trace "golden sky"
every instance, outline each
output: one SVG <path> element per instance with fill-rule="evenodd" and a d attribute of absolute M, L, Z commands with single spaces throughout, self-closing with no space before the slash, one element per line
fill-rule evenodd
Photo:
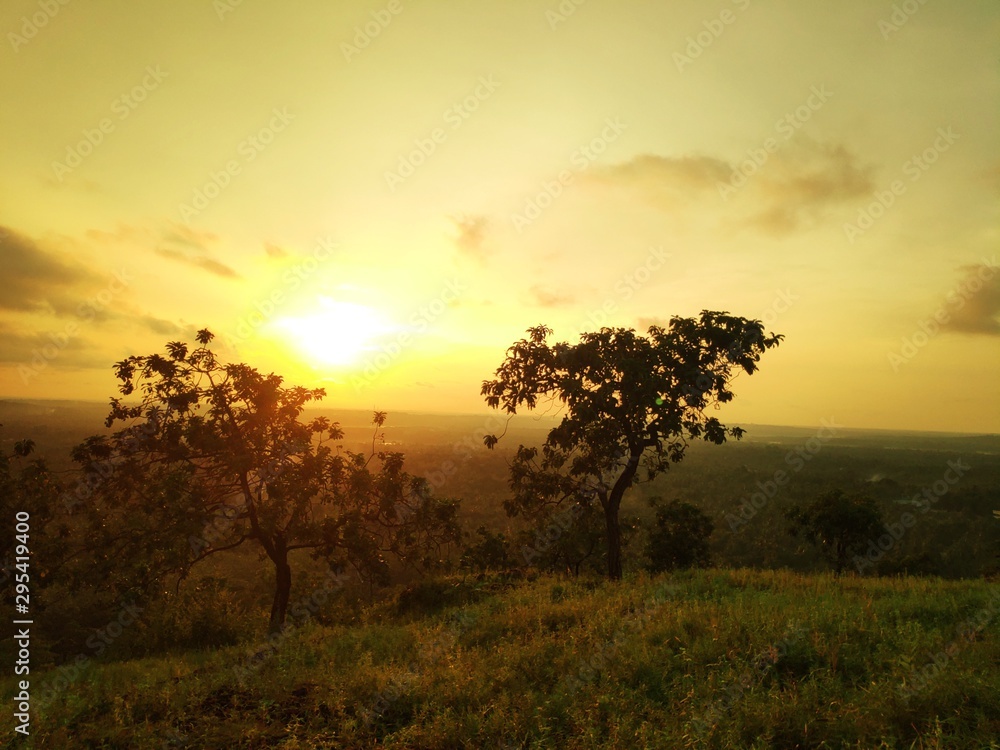
<path fill-rule="evenodd" d="M 997 269 L 1000 174 L 1000 5 L 982 2 L 621 1 L 347 2 L 7 0 L 0 9 L 0 397 L 105 399 L 116 392 L 111 365 L 129 354 L 148 354 L 208 326 L 228 355 L 303 385 L 324 385 L 331 406 L 443 412 L 483 411 L 479 388 L 528 326 L 546 323 L 561 341 L 604 325 L 636 327 L 712 308 L 759 319 L 788 338 L 737 391 L 724 416 L 736 422 L 817 425 L 824 417 L 854 427 L 1000 432 L 1000 274 Z"/>

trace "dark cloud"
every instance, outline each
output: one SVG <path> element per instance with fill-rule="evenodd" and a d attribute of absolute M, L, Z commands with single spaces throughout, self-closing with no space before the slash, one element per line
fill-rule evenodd
<path fill-rule="evenodd" d="M 83 326 L 73 320 L 63 326 L 57 325 L 44 332 L 30 332 L 14 328 L 0 323 L 0 363 L 20 365 L 27 369 L 20 373 L 24 384 L 28 385 L 41 374 L 52 369 L 108 367 L 111 363 L 99 354 L 96 347 L 83 336 Z"/>
<path fill-rule="evenodd" d="M 570 294 L 551 291 L 535 284 L 529 290 L 533 303 L 538 306 L 547 308 L 568 306 L 576 303 L 576 298 Z"/>
<path fill-rule="evenodd" d="M 963 266 L 960 270 L 965 271 L 965 278 L 948 297 L 948 305 L 946 309 L 950 316 L 948 322 L 943 325 L 943 329 L 955 332 L 1000 336 L 1000 267 L 994 264 L 981 263 L 973 266 Z"/>
<path fill-rule="evenodd" d="M 467 255 L 481 261 L 485 261 L 487 257 L 486 249 L 483 247 L 489 222 L 485 216 L 461 216 L 450 218 L 457 230 L 457 235 L 454 239 L 456 246 L 462 254 Z"/>
<path fill-rule="evenodd" d="M 729 225 L 751 227 L 769 234 L 784 234 L 813 225 L 823 218 L 828 207 L 870 194 L 875 189 L 870 168 L 860 166 L 844 146 L 825 146 L 806 141 L 781 147 L 758 166 L 751 162 L 733 163 L 707 156 L 668 157 L 651 154 L 640 155 L 627 162 L 596 169 L 586 179 L 589 184 L 621 190 L 662 211 L 673 213 L 689 211 L 694 203 L 717 211 L 722 206 Z"/>
<path fill-rule="evenodd" d="M 54 312 L 61 315 L 68 314 L 75 310 L 78 300 L 73 291 L 80 286 L 98 280 L 91 272 L 79 265 L 45 250 L 33 240 L 6 227 L 0 227 L 0 302 L 0 309 L 23 312 Z"/>
<path fill-rule="evenodd" d="M 214 259 L 204 256 L 192 255 L 176 249 L 165 247 L 155 248 L 155 253 L 160 256 L 196 267 L 225 278 L 240 278 L 239 274 L 232 268 Z"/>

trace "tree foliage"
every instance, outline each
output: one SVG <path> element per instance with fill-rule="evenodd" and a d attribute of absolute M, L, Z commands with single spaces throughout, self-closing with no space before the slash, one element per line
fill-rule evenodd
<path fill-rule="evenodd" d="M 823 494 L 807 506 L 790 509 L 785 516 L 792 522 L 789 530 L 791 534 L 802 537 L 808 542 L 816 546 L 838 574 L 843 572 L 854 555 L 862 553 L 871 540 L 877 539 L 884 533 L 882 513 L 875 501 L 866 496 L 848 496 L 842 489 L 835 489 Z"/>
<path fill-rule="evenodd" d="M 658 572 L 695 567 L 708 567 L 710 560 L 708 541 L 714 529 L 714 525 L 710 517 L 694 505 L 676 499 L 663 505 L 652 503 L 656 511 L 654 525 L 650 532 L 646 548 L 650 571 Z"/>
<path fill-rule="evenodd" d="M 210 556 L 251 542 L 274 564 L 276 583 L 271 615 L 272 631 L 284 624 L 291 587 L 290 552 L 308 550 L 339 568 L 349 566 L 370 580 L 387 581 L 390 555 L 419 570 L 441 561 L 441 546 L 457 540 L 456 503 L 432 497 L 428 482 L 405 472 L 403 454 L 379 449 L 379 438 L 386 414 L 375 412 L 371 451 L 359 454 L 336 445 L 344 436 L 340 426 L 323 417 L 302 421 L 303 409 L 325 395 L 324 390 L 285 386 L 282 376 L 261 373 L 244 363 L 222 363 L 209 346 L 213 334 L 202 329 L 195 349 L 177 341 L 167 344 L 167 355 L 132 356 L 115 364 L 122 398 L 113 398 L 106 426 L 126 423 L 110 436 L 93 436 L 76 449 L 75 458 L 84 470 L 98 470 L 104 478 L 84 512 L 91 518 L 100 560 L 135 560 L 142 570 L 130 571 L 139 585 L 175 569 L 183 572 Z M 137 395 L 138 404 L 124 399 Z"/>
<path fill-rule="evenodd" d="M 741 438 L 743 429 L 728 426 L 706 412 L 734 399 L 732 381 L 739 372 L 753 375 L 763 352 L 779 344 L 783 336 L 765 333 L 762 322 L 705 310 L 696 318 L 673 317 L 666 327 L 651 326 L 646 337 L 629 328 L 606 328 L 581 335 L 579 344 L 549 343 L 550 329 L 543 325 L 528 329 L 528 336 L 511 346 L 493 381 L 484 381 L 481 391 L 488 405 L 514 415 L 520 407 L 531 409 L 555 405 L 564 412 L 561 422 L 551 430 L 542 448 L 519 446 L 510 467 L 512 498 L 504 504 L 510 515 L 543 513 L 546 506 L 598 503 L 604 517 L 609 577 L 618 579 L 622 574 L 619 508 L 626 490 L 638 481 L 648 481 L 683 459 L 690 441 L 701 439 L 721 445 L 729 437 Z M 489 434 L 483 442 L 493 448 L 500 438 Z"/>

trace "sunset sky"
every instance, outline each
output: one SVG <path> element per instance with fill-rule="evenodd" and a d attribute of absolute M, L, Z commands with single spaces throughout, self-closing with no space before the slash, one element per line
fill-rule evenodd
<path fill-rule="evenodd" d="M 210 328 L 226 356 L 285 375 L 290 383 L 327 387 L 329 406 L 432 412 L 483 412 L 480 386 L 527 327 L 546 323 L 562 341 L 605 325 L 636 327 L 710 309 L 761 319 L 787 340 L 762 360 L 760 373 L 740 381 L 724 416 L 736 422 L 816 426 L 825 418 L 853 427 L 1000 432 L 1000 5 L 994 2 L 615 1 L 461 3 L 422 1 L 265 3 L 258 0 L 180 0 L 170 3 L 6 0 L 0 11 L 0 397 L 105 399 L 116 393 L 111 364 Z"/>

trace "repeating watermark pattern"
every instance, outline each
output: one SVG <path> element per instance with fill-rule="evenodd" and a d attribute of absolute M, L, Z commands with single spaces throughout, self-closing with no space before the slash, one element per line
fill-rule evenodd
<path fill-rule="evenodd" d="M 909 177 L 909 185 L 901 179 L 894 179 L 886 189 L 876 190 L 873 194 L 874 200 L 858 211 L 855 223 L 844 222 L 843 227 L 847 240 L 852 244 L 859 237 L 869 230 L 896 202 L 897 198 L 906 193 L 910 184 L 916 183 L 961 136 L 948 127 L 937 129 L 937 136 L 932 144 L 903 163 L 901 170 L 904 176 Z"/>
<path fill-rule="evenodd" d="M 41 29 L 47 27 L 50 23 L 71 0 L 39 0 L 38 5 L 39 10 L 22 17 L 19 29 L 20 33 L 8 32 L 8 38 L 15 53 L 30 41 L 37 37 Z"/>
<path fill-rule="evenodd" d="M 913 360 L 922 349 L 940 332 L 942 327 L 950 322 L 953 314 L 949 307 L 956 311 L 961 310 L 967 302 L 982 290 L 985 284 L 997 274 L 996 255 L 989 262 L 984 258 L 982 264 L 977 267 L 975 274 L 964 280 L 957 287 L 946 295 L 946 303 L 938 307 L 930 318 L 920 320 L 917 325 L 917 330 L 902 339 L 898 351 L 890 351 L 886 354 L 893 372 L 898 372 L 901 366 Z"/>
<path fill-rule="evenodd" d="M 117 124 L 111 117 L 104 117 L 92 128 L 85 128 L 82 132 L 83 138 L 75 144 L 67 146 L 64 161 L 53 161 L 51 165 L 56 178 L 62 183 L 66 175 L 70 174 L 76 169 L 104 143 L 107 136 L 115 132 Z M 142 81 L 127 92 L 113 100 L 110 107 L 113 114 L 118 115 L 118 123 L 126 120 L 161 84 L 170 75 L 158 65 L 147 67 Z"/>
<path fill-rule="evenodd" d="M 674 52 L 672 58 L 679 72 L 683 72 L 688 67 L 721 37 L 725 30 L 737 20 L 738 16 L 732 9 L 725 8 L 716 17 L 703 22 L 704 29 L 693 36 L 686 37 L 687 44 L 683 53 Z M 749 8 L 751 0 L 731 0 L 741 13 Z"/>
<path fill-rule="evenodd" d="M 243 4 L 243 0 L 213 0 L 212 6 L 215 11 L 220 22 L 225 20 L 226 16 L 234 11 Z"/>
<path fill-rule="evenodd" d="M 554 179 L 545 181 L 539 186 L 539 190 L 525 201 L 522 211 L 518 213 L 512 213 L 509 217 L 512 224 L 519 234 L 527 227 L 534 223 L 553 202 L 562 195 L 566 188 L 573 183 L 576 174 L 569 169 L 562 169 Z M 570 158 L 570 164 L 580 172 L 586 170 L 599 156 L 605 152 L 610 144 L 616 141 L 628 126 L 617 117 L 606 119 L 602 133 L 574 151 Z"/>
<path fill-rule="evenodd" d="M 790 482 L 792 477 L 802 471 L 822 449 L 825 443 L 835 437 L 839 429 L 843 429 L 843 425 L 836 424 L 833 418 L 822 418 L 820 429 L 805 442 L 788 451 L 785 455 L 784 462 L 791 470 L 778 469 L 774 471 L 770 479 L 756 482 L 756 489 L 740 503 L 735 512 L 726 513 L 724 517 L 731 531 L 735 532 L 746 526 L 772 500 L 779 494 L 780 489 Z"/>
<path fill-rule="evenodd" d="M 253 303 L 253 310 L 238 320 L 232 332 L 224 336 L 227 346 L 234 349 L 240 344 L 246 342 L 260 328 L 268 322 L 291 297 L 292 293 L 298 289 L 332 257 L 339 246 L 330 236 L 318 238 L 309 256 L 285 270 L 281 277 L 281 286 L 274 289 L 266 296 L 258 299 Z"/>
<path fill-rule="evenodd" d="M 404 9 L 400 0 L 390 0 L 383 9 L 371 11 L 372 20 L 355 27 L 351 43 L 341 42 L 340 47 L 341 51 L 348 63 L 370 45 L 373 40 L 381 34 Z"/>
<path fill-rule="evenodd" d="M 778 137 L 767 137 L 759 147 L 747 149 L 747 158 L 737 164 L 726 182 L 718 181 L 717 186 L 720 196 L 725 202 L 733 194 L 746 185 L 750 178 L 759 171 L 780 148 L 786 142 L 817 113 L 834 94 L 823 84 L 818 87 L 811 87 L 810 92 L 804 103 L 783 115 L 775 124 L 774 129 Z"/>
<path fill-rule="evenodd" d="M 577 11 L 579 7 L 585 4 L 587 0 L 562 0 L 557 5 L 546 10 L 545 17 L 551 30 L 555 30 L 559 26 L 567 21 Z"/>
<path fill-rule="evenodd" d="M 190 203 L 182 203 L 178 205 L 178 210 L 183 223 L 188 224 L 203 211 L 229 187 L 235 177 L 240 175 L 245 165 L 254 161 L 295 118 L 293 114 L 289 113 L 287 107 L 273 109 L 271 118 L 267 124 L 240 142 L 235 150 L 242 159 L 229 159 L 222 170 L 214 170 L 209 173 L 209 179 L 193 191 Z"/>
<path fill-rule="evenodd" d="M 656 615 L 665 603 L 672 600 L 678 590 L 677 586 L 664 584 L 658 587 L 649 602 L 644 604 L 635 616 L 630 617 L 613 635 L 590 654 L 588 658 L 582 658 L 577 663 L 575 671 L 564 679 L 562 684 L 567 693 L 573 694 L 596 679 L 616 658 L 622 645 L 632 637 L 643 631 L 646 626 Z"/>
<path fill-rule="evenodd" d="M 460 611 L 450 619 L 448 627 L 427 646 L 422 647 L 418 657 L 410 661 L 399 674 L 393 676 L 386 687 L 379 693 L 371 706 L 360 710 L 359 714 L 368 726 L 380 717 L 411 688 L 423 668 L 437 663 L 443 658 L 454 651 L 458 638 L 476 622 L 477 616 L 467 611 Z"/>
<path fill-rule="evenodd" d="M 897 694 L 906 702 L 925 689 L 941 674 L 956 655 L 978 639 L 979 635 L 996 617 L 1000 609 L 1000 587 L 994 586 L 990 590 L 989 599 L 986 605 L 962 622 L 956 629 L 956 637 L 936 652 L 927 654 L 927 660 L 923 667 L 911 669 L 904 683 L 898 687 Z"/>
<path fill-rule="evenodd" d="M 888 19 L 880 19 L 876 25 L 884 40 L 888 40 L 890 36 L 898 32 L 920 9 L 928 0 L 905 0 L 904 2 L 892 5 L 893 12 Z"/>
<path fill-rule="evenodd" d="M 874 567 L 905 535 L 908 530 L 917 524 L 918 518 L 912 512 L 902 512 L 896 522 L 884 523 L 885 533 L 876 540 L 870 539 L 868 548 L 864 556 L 856 554 L 853 561 L 858 572 L 863 573 L 866 569 Z M 947 462 L 947 468 L 942 477 L 913 496 L 911 502 L 921 513 L 926 514 L 936 502 L 947 494 L 972 467 L 960 460 Z"/>
<path fill-rule="evenodd" d="M 263 647 L 255 651 L 233 669 L 234 676 L 240 685 L 245 685 L 250 677 L 279 652 L 282 647 L 295 632 L 312 619 L 322 606 L 351 579 L 351 575 L 330 569 L 325 576 L 321 585 L 295 602 L 288 610 L 288 619 L 280 630 L 269 635 Z"/>
<path fill-rule="evenodd" d="M 671 253 L 665 251 L 662 246 L 650 248 L 641 262 L 618 279 L 602 303 L 588 311 L 587 317 L 578 327 L 579 332 L 601 328 L 608 325 L 612 317 L 619 312 L 621 303 L 629 300 L 663 268 L 671 257 Z"/>
<path fill-rule="evenodd" d="M 692 725 L 699 734 L 705 734 L 738 702 L 747 691 L 752 689 L 762 681 L 770 670 L 786 655 L 791 647 L 801 641 L 807 632 L 806 627 L 792 623 L 787 634 L 779 641 L 767 647 L 757 654 L 751 664 L 751 669 L 745 672 L 740 679 L 727 687 L 723 696 L 713 702 L 706 712 L 692 720 Z"/>
<path fill-rule="evenodd" d="M 67 322 L 61 331 L 47 333 L 49 342 L 32 349 L 30 360 L 18 364 L 18 372 L 23 384 L 27 385 L 48 367 L 82 331 L 81 322 L 85 324 L 95 319 L 105 311 L 115 299 L 123 294 L 133 279 L 125 267 L 112 274 L 112 279 L 106 287 L 96 294 L 80 303 L 76 308 L 75 313 L 80 322 L 72 321 Z"/>
<path fill-rule="evenodd" d="M 419 167 L 425 163 L 449 137 L 449 133 L 458 130 L 473 113 L 477 111 L 480 105 L 491 97 L 501 85 L 491 76 L 480 76 L 474 89 L 460 101 L 449 106 L 442 115 L 445 124 L 450 125 L 450 131 L 442 127 L 436 127 L 426 137 L 413 139 L 415 148 L 406 154 L 400 155 L 395 172 L 386 170 L 383 175 L 391 192 L 395 192 L 398 186 L 414 175 Z"/>
<path fill-rule="evenodd" d="M 422 305 L 409 316 L 407 326 L 396 335 L 393 340 L 380 347 L 379 351 L 362 361 L 361 375 L 352 376 L 352 383 L 356 391 L 360 391 L 374 383 L 376 379 L 396 361 L 408 347 L 412 346 L 416 338 L 426 333 L 432 324 L 437 320 L 468 290 L 468 286 L 459 278 L 448 281 L 437 296 L 429 302 Z"/>
<path fill-rule="evenodd" d="M 119 639 L 129 627 L 137 622 L 144 609 L 133 602 L 123 605 L 117 614 L 103 627 L 96 630 L 85 642 L 86 650 L 79 653 L 72 659 L 68 660 L 49 675 L 42 684 L 37 703 L 38 709 L 43 709 L 81 678 L 94 660 L 99 659 L 115 641 Z"/>

